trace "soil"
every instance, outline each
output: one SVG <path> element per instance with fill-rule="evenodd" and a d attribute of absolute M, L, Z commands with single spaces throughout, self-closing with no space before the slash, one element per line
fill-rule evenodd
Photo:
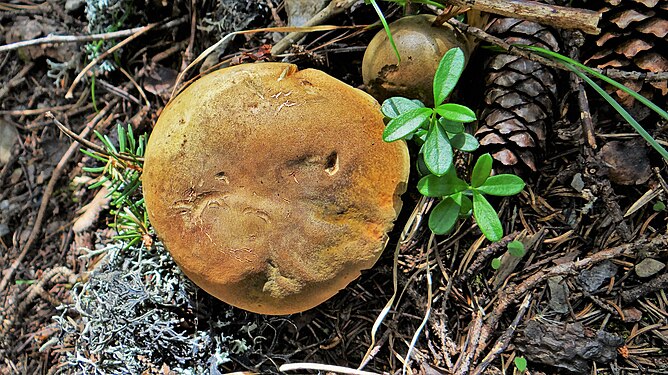
<path fill-rule="evenodd" d="M 487 243 L 472 219 L 462 221 L 451 235 L 432 237 L 425 221 L 415 221 L 414 210 L 424 214 L 434 202 L 420 198 L 413 178 L 385 253 L 375 266 L 325 304 L 303 313 L 278 317 L 258 315 L 232 308 L 206 294 L 184 278 L 160 244 L 148 241 L 126 249 L 115 237 L 114 215 L 105 194 L 90 188 L 100 177 L 81 168 L 101 166 L 57 127 L 48 112 L 72 131 L 101 146 L 91 129 L 117 142 L 116 124 L 130 125 L 136 135 L 149 132 L 170 97 L 179 72 L 229 31 L 282 26 L 288 21 L 283 0 L 191 1 L 58 1 L 39 3 L 12 1 L 0 4 L 0 46 L 50 35 L 82 35 L 130 29 L 156 23 L 155 27 L 113 39 L 37 45 L 0 52 L 0 268 L 6 281 L 0 291 L 0 374 L 95 373 L 278 373 L 281 364 L 308 363 L 292 373 L 316 373 L 314 365 L 334 365 L 376 373 L 448 374 L 517 373 L 518 357 L 528 360 L 527 373 L 668 373 L 668 325 L 668 226 L 665 202 L 668 197 L 665 162 L 599 95 L 576 84 L 570 74 L 558 71 L 559 92 L 544 147 L 537 156 L 537 171 L 520 171 L 528 185 L 520 195 L 491 201 L 499 209 L 506 236 L 498 243 Z M 209 67 L 277 60 L 320 69 L 362 90 L 361 64 L 365 47 L 380 28 L 370 29 L 344 28 L 312 33 L 276 58 L 267 51 L 285 35 L 270 30 L 237 36 L 189 71 L 184 81 L 194 79 Z M 483 112 L 485 91 L 478 82 L 493 51 L 478 47 L 452 100 Z M 361 2 L 325 23 L 342 26 L 369 25 L 378 21 L 374 9 Z M 641 112 L 642 124 L 660 143 L 667 139 L 666 121 L 654 114 Z M 575 33 L 561 31 L 562 42 L 573 57 L 581 51 Z M 137 36 L 87 70 L 89 61 L 133 34 Z M 581 113 L 593 118 L 596 148 L 588 141 Z M 519 239 L 527 250 L 522 258 L 508 254 L 506 244 Z M 390 22 L 404 12 L 394 4 L 380 4 Z M 377 331 L 372 328 L 392 295 L 396 284 L 397 295 Z M 471 159 L 461 156 L 458 165 L 463 171 L 471 169 Z M 656 94 L 652 99 L 665 109 L 665 97 Z M 412 5 L 412 11 L 433 12 L 431 8 Z M 409 221 L 414 224 L 406 237 L 401 231 Z M 494 258 L 501 258 L 498 270 L 491 266 Z"/>

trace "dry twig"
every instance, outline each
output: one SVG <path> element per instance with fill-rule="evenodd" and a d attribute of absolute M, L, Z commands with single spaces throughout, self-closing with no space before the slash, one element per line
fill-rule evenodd
<path fill-rule="evenodd" d="M 86 73 L 101 61 L 111 54 L 129 43 L 144 33 L 156 27 L 159 24 L 151 24 L 141 28 L 140 30 L 125 39 L 109 49 L 104 52 L 100 54 L 87 65 L 82 70 L 75 78 L 67 92 L 65 98 L 69 99 L 73 98 L 73 90 L 81 80 Z"/>
<path fill-rule="evenodd" d="M 152 25 L 158 25 L 156 24 L 152 24 L 150 25 L 112 32 L 98 34 L 84 35 L 49 35 L 45 37 L 22 41 L 12 43 L 0 46 L 0 52 L 4 52 L 35 45 L 48 45 L 70 43 L 79 43 L 102 40 L 107 40 L 131 36 Z M 165 29 L 173 27 L 185 22 L 185 18 L 180 18 L 166 23 L 163 25 L 158 26 L 158 29 Z"/>
<path fill-rule="evenodd" d="M 496 358 L 500 354 L 506 349 L 516 330 L 519 324 L 527 310 L 530 304 L 532 295 L 528 293 L 520 306 L 517 314 L 510 326 L 506 330 L 499 338 L 496 342 L 494 346 L 487 355 L 483 358 L 478 366 L 473 370 L 473 375 L 479 375 L 484 373 L 487 368 Z"/>
<path fill-rule="evenodd" d="M 472 9 L 509 17 L 519 18 L 564 29 L 579 29 L 589 34 L 599 34 L 600 30 L 597 26 L 601 16 L 599 12 L 571 7 L 566 7 L 551 5 L 529 0 L 447 0 L 447 2 L 464 7 L 469 7 Z"/>
<path fill-rule="evenodd" d="M 538 62 L 546 66 L 570 72 L 566 67 L 541 56 L 537 54 L 508 43 L 502 39 L 496 37 L 477 27 L 471 26 L 456 19 L 452 18 L 447 21 L 462 31 L 474 37 L 501 48 L 508 53 Z M 631 80 L 656 81 L 663 81 L 668 79 L 668 72 L 628 72 L 615 69 L 599 69 L 591 68 L 591 69 L 612 79 Z"/>
<path fill-rule="evenodd" d="M 0 87 L 0 100 L 9 93 L 12 88 L 17 86 L 25 80 L 25 77 L 35 64 L 31 62 L 27 64 L 20 70 L 18 74 L 7 82 L 4 86 Z"/>

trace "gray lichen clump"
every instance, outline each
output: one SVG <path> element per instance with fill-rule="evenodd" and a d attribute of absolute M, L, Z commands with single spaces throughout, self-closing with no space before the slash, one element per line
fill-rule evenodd
<path fill-rule="evenodd" d="M 60 373 L 110 374 L 114 373 L 152 373 L 158 370 L 169 370 L 177 374 L 219 373 L 219 366 L 230 361 L 232 356 L 242 354 L 249 349 L 243 336 L 247 337 L 253 327 L 235 327 L 232 309 L 217 305 L 215 313 L 199 311 L 204 307 L 196 301 L 197 288 L 185 278 L 166 251 L 161 246 L 151 250 L 131 248 L 123 251 L 120 243 L 107 250 L 105 263 L 92 272 L 87 282 L 76 285 L 72 293 L 74 303 L 64 308 L 62 314 L 54 318 L 61 333 L 58 342 L 62 349 Z"/>
<path fill-rule="evenodd" d="M 87 0 L 85 8 L 86 17 L 88 22 L 87 31 L 92 34 L 116 31 L 126 26 L 124 24 L 129 15 L 133 12 L 133 5 L 132 1 L 126 0 Z M 99 41 L 86 44 L 84 48 L 89 60 L 97 58 L 100 53 L 114 46 L 114 43 L 107 41 Z M 115 70 L 115 65 L 112 59 L 105 59 L 94 68 L 102 72 Z"/>

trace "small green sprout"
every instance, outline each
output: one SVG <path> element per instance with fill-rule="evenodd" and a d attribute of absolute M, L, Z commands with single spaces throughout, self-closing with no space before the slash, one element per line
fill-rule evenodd
<path fill-rule="evenodd" d="M 657 201 L 653 206 L 653 210 L 657 212 L 665 211 L 666 207 L 665 203 L 661 201 Z"/>
<path fill-rule="evenodd" d="M 498 270 L 500 268 L 501 264 L 501 258 L 499 257 L 495 257 L 497 258 L 492 259 L 491 266 L 494 270 Z"/>
<path fill-rule="evenodd" d="M 523 357 L 516 357 L 514 360 L 514 362 L 515 366 L 520 373 L 522 373 L 526 371 L 527 367 L 527 360 Z"/>
<path fill-rule="evenodd" d="M 524 256 L 525 252 L 525 248 L 523 243 L 519 241 L 515 240 L 513 241 L 512 241 L 507 245 L 508 251 L 511 255 L 520 258 Z"/>
<path fill-rule="evenodd" d="M 473 215 L 484 235 L 491 241 L 499 241 L 503 236 L 503 228 L 496 212 L 484 195 L 507 196 L 518 194 L 525 186 L 522 179 L 515 175 L 505 174 L 491 176 L 493 158 L 488 153 L 479 157 L 473 169 L 470 184 L 458 177 L 453 162 L 455 149 L 466 152 L 475 151 L 479 145 L 475 137 L 465 131 L 464 124 L 475 121 L 476 117 L 474 112 L 466 106 L 444 102 L 456 85 L 463 71 L 465 63 L 464 53 L 458 48 L 452 48 L 444 55 L 435 74 L 433 88 L 435 108 L 427 108 L 419 101 L 401 97 L 394 97 L 386 100 L 382 106 L 382 113 L 390 119 L 383 133 L 383 141 L 390 142 L 402 139 L 414 139 L 421 147 L 418 165 L 425 175 L 418 183 L 418 189 L 424 196 L 442 198 L 432 211 L 428 221 L 430 229 L 436 234 L 445 234 L 451 231 L 460 217 L 466 218 Z"/>

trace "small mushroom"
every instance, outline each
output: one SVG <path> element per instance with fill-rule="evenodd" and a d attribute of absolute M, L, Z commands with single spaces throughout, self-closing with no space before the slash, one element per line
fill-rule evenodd
<path fill-rule="evenodd" d="M 404 142 L 385 143 L 381 140 L 384 124 L 378 103 L 369 95 L 317 70 L 309 69 L 298 71 L 295 65 L 280 62 L 241 65 L 217 71 L 197 80 L 166 106 L 157 122 L 148 142 L 143 173 L 144 194 L 150 220 L 159 236 L 185 274 L 199 286 L 224 302 L 257 313 L 278 315 L 300 312 L 315 306 L 331 297 L 375 263 L 385 246 L 387 235 L 402 205 L 400 195 L 405 191 L 409 168 L 408 152 Z"/>
<path fill-rule="evenodd" d="M 471 52 L 465 38 L 462 34 L 447 23 L 437 27 L 431 26 L 436 17 L 430 14 L 404 17 L 390 24 L 390 30 L 401 58 L 399 63 L 385 30 L 379 31 L 368 45 L 363 58 L 362 73 L 364 82 L 371 94 L 380 101 L 393 96 L 401 96 L 420 100 L 428 105 L 433 104 L 433 78 L 442 57 L 451 48 L 460 47 L 468 57 Z"/>

